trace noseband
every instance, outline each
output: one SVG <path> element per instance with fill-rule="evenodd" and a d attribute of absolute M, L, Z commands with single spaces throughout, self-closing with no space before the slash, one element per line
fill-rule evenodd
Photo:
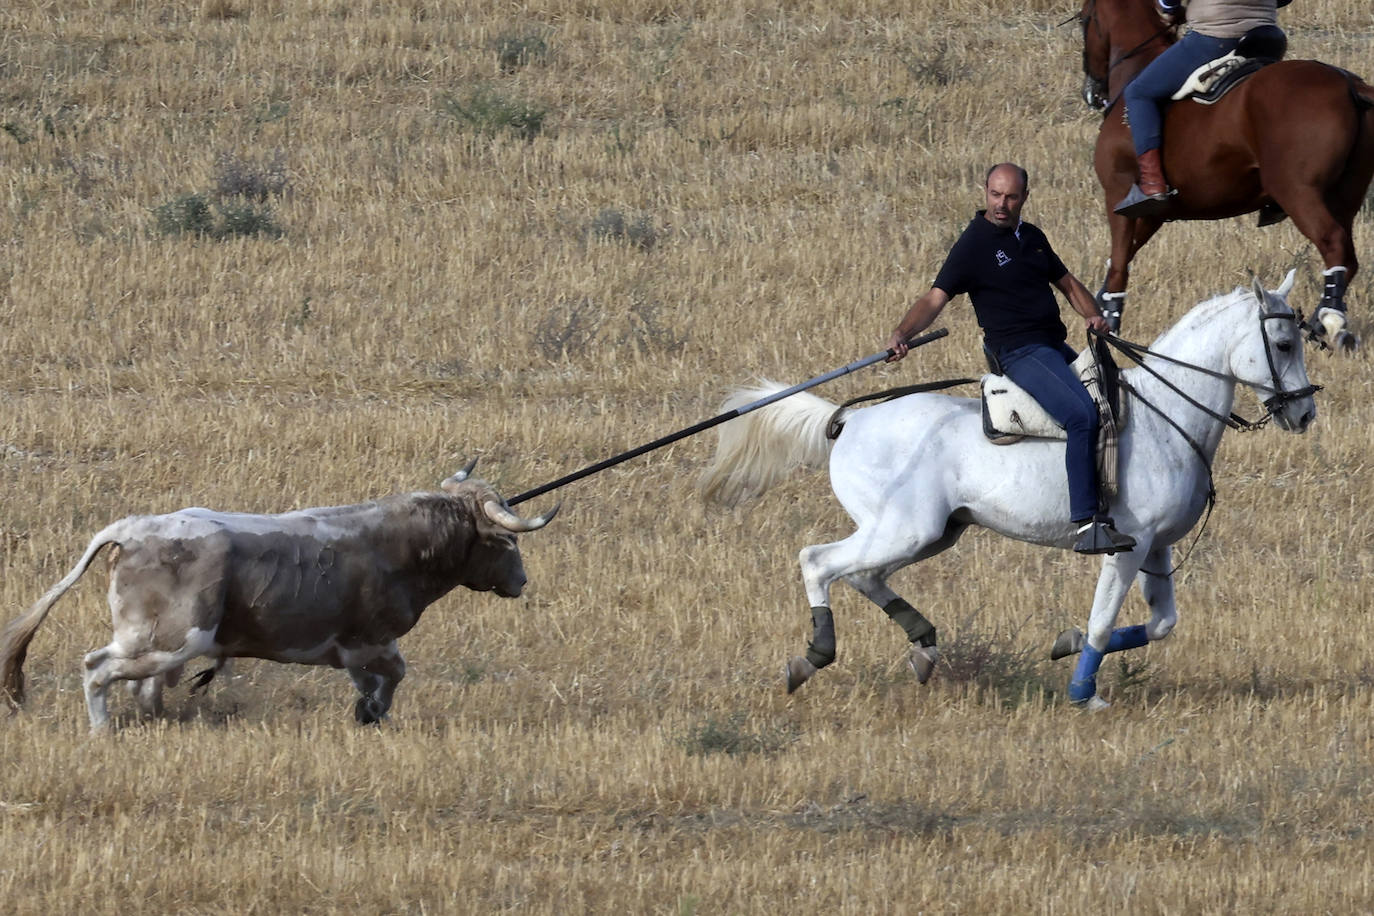
<path fill-rule="evenodd" d="M 1270 340 L 1265 322 L 1272 319 L 1284 319 L 1293 321 L 1300 332 L 1302 316 L 1296 313 L 1265 312 L 1260 317 L 1260 327 L 1264 350 L 1271 375 L 1273 396 L 1262 401 L 1267 413 L 1257 422 L 1256 426 L 1263 424 L 1288 402 L 1313 395 L 1322 389 L 1322 386 L 1310 384 L 1301 388 L 1291 391 L 1282 390 L 1278 371 L 1274 361 Z M 1301 335 L 1299 334 L 1299 346 L 1301 346 Z"/>

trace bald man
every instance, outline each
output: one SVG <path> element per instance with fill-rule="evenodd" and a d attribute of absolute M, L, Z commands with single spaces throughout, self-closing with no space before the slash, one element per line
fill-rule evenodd
<path fill-rule="evenodd" d="M 905 340 L 929 327 L 952 298 L 967 292 L 983 334 L 985 348 L 1004 374 L 1032 395 L 1067 432 L 1066 467 L 1071 522 L 1076 526 L 1075 551 L 1094 554 L 1128 551 L 1136 547 L 1133 539 L 1116 531 L 1111 518 L 1099 511 L 1096 447 L 1099 414 L 1089 394 L 1069 364 L 1078 356 L 1066 343 L 1067 333 L 1053 289 L 1058 288 L 1089 327 L 1104 333 L 1109 329 L 1091 294 L 1066 268 L 1041 230 L 1020 218 L 1021 210 L 1028 197 L 1028 174 L 1019 164 L 1003 163 L 993 166 L 985 177 L 986 209 L 979 210 L 950 251 L 931 288 L 911 306 L 894 331 L 887 345 L 895 352 L 888 361 L 904 359 L 908 349 Z"/>

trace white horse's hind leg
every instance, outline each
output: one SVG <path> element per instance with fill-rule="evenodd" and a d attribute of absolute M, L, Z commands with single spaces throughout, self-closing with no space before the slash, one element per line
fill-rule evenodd
<path fill-rule="evenodd" d="M 906 632 L 910 645 L 908 652 L 908 663 L 920 684 L 924 684 L 929 680 L 939 656 L 937 647 L 936 628 L 924 615 L 894 592 L 885 581 L 891 570 L 882 573 L 867 573 L 853 574 L 845 577 L 848 583 L 880 608 Z"/>
<path fill-rule="evenodd" d="M 788 692 L 793 692 L 820 669 L 834 662 L 836 650 L 834 623 L 830 607 L 830 587 L 837 578 L 846 578 L 911 632 L 916 627 L 918 639 L 927 637 L 933 647 L 934 627 L 883 583 L 888 574 L 915 561 L 938 552 L 954 542 L 965 526 L 948 524 L 947 520 L 930 520 L 929 531 L 922 532 L 918 521 L 906 519 L 901 530 L 878 531 L 862 528 L 842 541 L 806 547 L 798 555 L 812 616 L 813 636 L 805 656 L 792 658 L 785 667 Z M 934 658 L 932 652 L 928 665 L 933 668 Z"/>

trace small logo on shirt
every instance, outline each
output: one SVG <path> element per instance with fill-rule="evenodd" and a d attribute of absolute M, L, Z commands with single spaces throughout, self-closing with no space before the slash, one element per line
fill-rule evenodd
<path fill-rule="evenodd" d="M 1005 266 L 1012 260 L 1003 250 L 998 249 L 996 253 L 997 262 L 999 267 Z"/>

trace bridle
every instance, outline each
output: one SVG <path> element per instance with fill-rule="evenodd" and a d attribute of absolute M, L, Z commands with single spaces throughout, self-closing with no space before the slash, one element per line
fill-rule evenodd
<path fill-rule="evenodd" d="M 1232 382 L 1242 381 L 1236 377 L 1177 359 L 1108 333 L 1088 329 L 1089 338 L 1095 337 L 1118 350 L 1192 406 L 1222 423 L 1228 428 L 1244 432 L 1259 430 L 1288 402 L 1311 396 L 1321 390 L 1323 386 L 1310 384 L 1290 391 L 1283 389 L 1266 323 L 1270 320 L 1287 320 L 1294 323 L 1300 347 L 1302 313 L 1266 311 L 1259 316 L 1261 338 L 1272 385 L 1244 382 L 1251 387 L 1270 391 L 1274 394 L 1261 402 L 1266 412 L 1256 421 L 1248 421 L 1234 412 L 1224 416 L 1201 403 L 1164 377 L 1143 359 L 1148 355 L 1204 375 Z M 1198 457 L 1207 473 L 1208 484 L 1206 516 L 1186 554 L 1167 574 L 1141 568 L 1141 572 L 1158 577 L 1171 577 L 1186 561 L 1204 532 L 1216 502 L 1216 488 L 1210 460 L 1201 446 L 1176 420 L 1156 404 L 1141 395 L 1140 391 L 1121 377 L 1119 386 L 1142 405 L 1150 409 L 1178 433 Z"/>
<path fill-rule="evenodd" d="M 1083 33 L 1082 69 L 1085 76 L 1102 86 L 1104 98 L 1112 73 L 1116 67 L 1139 54 L 1152 43 L 1166 35 L 1176 35 L 1180 24 L 1173 22 L 1166 22 L 1156 31 L 1142 41 L 1113 59 L 1109 57 L 1106 72 L 1099 78 L 1090 71 L 1087 32 L 1089 26 L 1094 27 L 1103 40 L 1107 41 L 1109 51 L 1111 46 L 1110 39 L 1102 27 L 1097 12 L 1097 0 L 1089 0 L 1078 15 L 1065 20 L 1061 25 L 1077 19 L 1082 27 Z M 1110 109 L 1116 101 L 1116 97 L 1106 99 L 1101 107 L 1104 112 Z"/>
<path fill-rule="evenodd" d="M 1300 341 L 1302 314 L 1295 312 L 1268 311 L 1259 315 L 1261 338 L 1272 385 L 1245 382 L 1251 387 L 1271 391 L 1273 395 L 1261 401 L 1266 412 L 1256 420 L 1248 421 L 1234 412 L 1224 416 L 1199 402 L 1146 363 L 1143 358 L 1147 355 L 1185 368 L 1197 373 L 1228 381 L 1242 381 L 1234 376 L 1183 361 L 1114 335 L 1090 330 L 1089 334 L 1097 337 L 1129 357 L 1143 369 L 1195 408 L 1225 424 L 1228 428 L 1244 432 L 1260 429 L 1288 402 L 1311 396 L 1321 390 L 1322 386 L 1310 384 L 1292 391 L 1284 390 L 1273 354 L 1274 347 L 1265 322 L 1271 320 L 1286 320 L 1294 323 Z M 1155 411 L 1177 428 L 1172 418 L 1141 396 L 1138 391 L 1123 380 L 1121 385 L 1138 400 Z M 1199 447 L 1184 433 L 1186 439 L 1200 452 Z"/>

